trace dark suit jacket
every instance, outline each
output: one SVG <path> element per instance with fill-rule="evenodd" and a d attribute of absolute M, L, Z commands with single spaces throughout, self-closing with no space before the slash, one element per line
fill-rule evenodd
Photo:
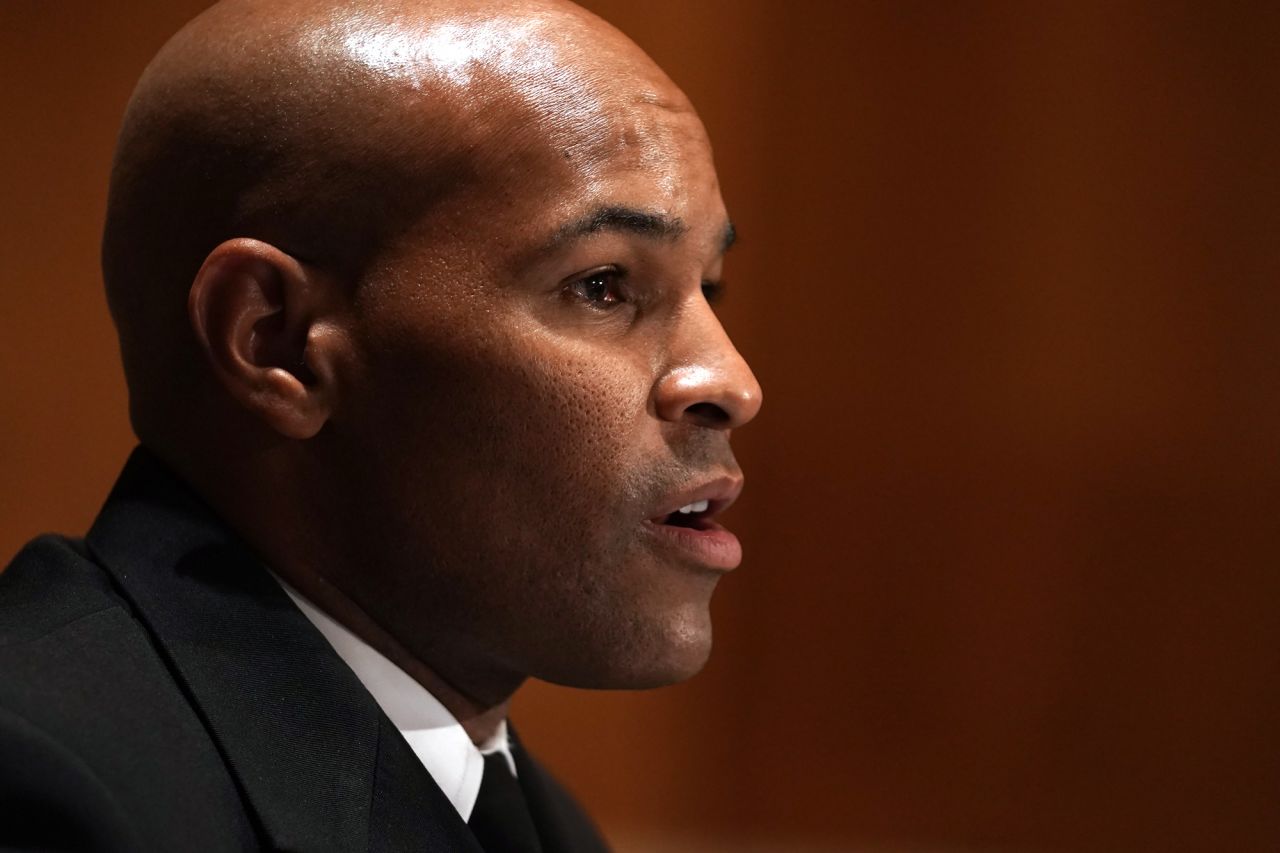
<path fill-rule="evenodd" d="M 243 544 L 176 478 L 144 449 L 134 454 L 85 541 L 48 536 L 30 542 L 0 577 L 0 847 L 26 849 L 236 851 L 250 849 L 376 851 L 478 851 L 474 837 L 405 742 L 358 680 Z M 546 851 L 605 849 L 587 817 L 516 742 L 518 773 Z"/>

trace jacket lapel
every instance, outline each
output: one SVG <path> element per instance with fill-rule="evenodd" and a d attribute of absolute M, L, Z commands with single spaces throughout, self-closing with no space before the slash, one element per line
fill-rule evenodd
<path fill-rule="evenodd" d="M 145 449 L 135 451 L 87 538 L 87 545 L 119 583 L 177 681 L 200 716 L 236 780 L 259 828 L 274 848 L 285 850 L 461 850 L 478 849 L 456 812 L 356 678 L 248 549 L 233 536 L 201 501 Z"/>
<path fill-rule="evenodd" d="M 379 728 L 379 752 L 371 813 L 369 852 L 374 853 L 406 853 L 422 851 L 447 851 L 454 853 L 482 853 L 481 848 L 455 809 L 424 769 L 415 754 L 391 722 L 383 714 Z M 409 803 L 431 803 L 430 808 L 408 808 Z"/>

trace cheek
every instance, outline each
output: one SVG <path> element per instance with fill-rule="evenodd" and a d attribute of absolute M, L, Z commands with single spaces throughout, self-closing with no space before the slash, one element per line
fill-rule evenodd
<path fill-rule="evenodd" d="M 406 458 L 387 460 L 399 481 L 401 508 L 413 507 L 418 529 L 429 529 L 434 551 L 448 562 L 533 560 L 587 558 L 591 550 L 611 547 L 618 538 L 635 534 L 627 520 L 641 511 L 639 502 L 645 495 L 645 459 L 658 449 L 658 432 L 646 410 L 651 380 L 644 366 L 632 358 L 516 335 L 507 342 L 459 350 L 439 349 L 412 353 L 389 373 L 399 377 L 414 376 L 414 392 L 388 411 L 400 436 L 382 444 L 413 448 Z"/>
<path fill-rule="evenodd" d="M 578 686 L 650 686 L 690 675 L 704 661 L 711 641 L 707 607 L 715 580 L 666 567 L 649 551 L 641 526 L 659 487 L 669 486 L 676 470 L 657 420 L 648 411 L 652 379 L 648 364 L 629 351 L 553 341 L 512 333 L 508 341 L 483 347 L 418 347 L 378 366 L 394 381 L 365 398 L 374 415 L 361 420 L 387 423 L 385 431 L 372 430 L 361 440 L 373 459 L 366 474 L 378 482 L 361 493 L 389 496 L 382 508 L 360 507 L 378 541 L 377 575 L 359 579 L 368 608 L 383 613 L 410 647 L 430 650 L 443 635 L 461 639 L 518 672 Z"/>
<path fill-rule="evenodd" d="M 643 491 L 644 462 L 655 434 L 646 411 L 649 388 L 648 376 L 624 359 L 607 359 L 576 351 L 529 357 L 499 379 L 503 394 L 491 419 L 493 430 L 477 450 L 492 486 L 509 493 L 505 507 L 512 517 L 533 517 L 545 525 L 541 532 L 526 527 L 517 532 L 526 547 L 534 549 L 562 544 L 543 541 L 552 530 L 562 537 L 607 537 L 622 515 L 633 514 Z"/>

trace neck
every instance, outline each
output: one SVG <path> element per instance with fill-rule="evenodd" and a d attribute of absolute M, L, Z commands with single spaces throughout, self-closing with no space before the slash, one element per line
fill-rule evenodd
<path fill-rule="evenodd" d="M 282 574 L 283 579 L 330 617 L 345 627 L 405 672 L 438 700 L 462 726 L 474 744 L 481 745 L 492 739 L 502 721 L 506 719 L 516 685 L 504 691 L 499 701 L 481 701 L 462 691 L 430 665 L 413 654 L 380 625 L 349 596 L 333 585 L 314 575 L 296 576 Z"/>
<path fill-rule="evenodd" d="M 226 453 L 213 460 L 185 454 L 160 452 L 163 459 L 200 492 L 205 499 L 259 554 L 276 574 L 312 603 L 396 665 L 431 693 L 461 725 L 477 745 L 491 739 L 508 713 L 511 698 L 524 679 L 505 672 L 467 664 L 468 654 L 449 654 L 446 649 L 436 656 L 448 665 L 447 674 L 402 643 L 348 593 L 315 571 L 327 557 L 340 550 L 300 532 L 304 527 L 297 519 L 284 519 L 247 497 L 264 492 L 256 488 L 237 488 L 237 484 L 252 482 L 290 483 L 308 483 L 277 454 L 257 448 L 257 452 Z M 312 503 L 299 497 L 282 501 L 286 506 L 305 507 Z M 309 518 L 310 529 L 324 529 L 324 525 Z"/>

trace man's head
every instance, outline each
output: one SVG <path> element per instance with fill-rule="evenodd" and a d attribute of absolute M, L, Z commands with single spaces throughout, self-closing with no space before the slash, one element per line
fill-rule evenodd
<path fill-rule="evenodd" d="M 114 171 L 104 252 L 108 297 L 120 332 L 137 433 L 187 476 L 278 571 L 316 598 L 337 594 L 465 695 L 488 702 L 527 675 L 579 686 L 645 687 L 683 678 L 700 668 L 710 647 L 709 600 L 717 579 L 738 560 L 737 542 L 704 517 L 731 501 L 742 481 L 727 438 L 758 410 L 761 391 L 710 307 L 732 236 L 703 128 L 682 93 L 624 36 L 579 8 L 560 2 L 340 2 L 232 0 L 210 10 L 171 41 L 148 69 L 130 106 Z M 707 511 L 683 517 L 677 509 L 706 499 Z"/>

